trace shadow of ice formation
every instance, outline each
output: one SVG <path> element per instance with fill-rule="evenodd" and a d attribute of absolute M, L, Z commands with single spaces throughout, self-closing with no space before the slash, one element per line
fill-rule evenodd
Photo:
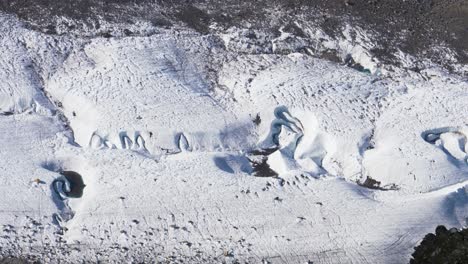
<path fill-rule="evenodd" d="M 249 165 L 249 161 L 246 157 L 238 155 L 227 155 L 225 156 L 218 156 L 213 159 L 214 162 L 217 167 L 222 170 L 226 172 L 231 174 L 238 173 L 250 173 L 252 172 L 252 168 L 250 164 Z"/>

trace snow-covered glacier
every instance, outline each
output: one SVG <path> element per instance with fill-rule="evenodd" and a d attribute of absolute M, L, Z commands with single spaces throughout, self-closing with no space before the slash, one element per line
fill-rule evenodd
<path fill-rule="evenodd" d="M 365 70 L 298 52 L 276 53 L 237 51 L 249 46 L 235 28 L 219 37 L 201 34 L 188 29 L 160 29 L 153 34 L 110 38 L 44 34 L 27 27 L 15 17 L 2 14 L 0 20 L 0 191 L 0 252 L 2 256 L 22 256 L 48 263 L 106 262 L 269 263 L 405 263 L 421 239 L 438 225 L 465 228 L 468 222 L 468 82 L 464 76 L 433 66 L 417 72 L 376 63 L 366 55 L 364 44 L 342 41 L 334 44 L 346 55 L 359 62 Z M 287 36 L 273 40 L 273 47 L 296 45 L 283 41 Z"/>

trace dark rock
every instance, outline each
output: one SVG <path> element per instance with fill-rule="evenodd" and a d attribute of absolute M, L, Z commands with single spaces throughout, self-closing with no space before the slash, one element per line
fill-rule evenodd
<path fill-rule="evenodd" d="M 461 264 L 468 263 L 468 229 L 458 230 L 453 228 L 449 230 L 444 226 L 438 226 L 435 231 L 436 235 L 431 233 L 426 235 L 420 245 L 416 247 L 409 264 L 440 264 L 444 263 L 457 264 Z"/>

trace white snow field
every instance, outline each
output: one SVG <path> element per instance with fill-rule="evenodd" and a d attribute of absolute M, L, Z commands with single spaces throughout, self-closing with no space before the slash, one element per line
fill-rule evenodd
<path fill-rule="evenodd" d="M 27 29 L 12 17 L 2 15 L 0 19 L 0 184 L 0 254 L 33 256 L 46 263 L 110 262 L 274 263 L 407 263 L 415 246 L 438 225 L 466 227 L 468 223 L 468 86 L 466 79 L 433 69 L 416 74 L 395 68 L 373 70 L 371 74 L 302 54 L 283 55 L 238 53 L 225 49 L 223 42 L 188 31 L 162 31 L 151 36 L 118 38 L 86 38 L 49 36 Z M 277 176 L 261 177 L 268 166 Z"/>

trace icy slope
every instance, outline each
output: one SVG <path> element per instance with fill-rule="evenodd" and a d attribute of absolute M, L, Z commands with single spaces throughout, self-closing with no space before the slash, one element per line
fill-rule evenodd
<path fill-rule="evenodd" d="M 397 68 L 371 74 L 302 54 L 240 54 L 226 47 L 222 39 L 186 31 L 165 31 L 148 37 L 98 38 L 87 39 L 47 36 L 24 28 L 11 17 L 3 17 L 9 27 L 3 27 L 0 63 L 7 85 L 0 93 L 2 100 L 0 182 L 3 196 L 0 200 L 1 255 L 22 255 L 45 262 L 118 261 L 163 261 L 277 263 L 407 263 L 414 246 L 438 225 L 465 226 L 468 212 L 465 184 L 468 179 L 467 146 L 468 87 L 466 80 L 436 70 L 410 74 Z M 277 177 L 258 177 L 260 167 L 272 169 Z M 32 64 L 33 68 L 24 66 L 23 61 Z"/>
<path fill-rule="evenodd" d="M 204 78 L 203 66 L 208 63 L 209 41 L 198 37 L 186 36 L 189 41 L 183 42 L 168 35 L 158 35 L 148 38 L 128 38 L 120 40 L 95 40 L 88 44 L 81 50 L 71 54 L 60 69 L 46 82 L 47 90 L 56 100 L 60 101 L 74 131 L 76 142 L 83 146 L 91 145 L 96 148 L 101 148 L 105 143 L 107 147 L 125 148 L 122 137 L 128 136 L 132 142 L 140 140 L 140 145 L 144 144 L 148 151 L 153 154 L 161 152 L 161 148 L 175 151 L 178 146 L 174 138 L 182 133 L 191 141 L 197 141 L 191 146 L 195 149 L 209 149 L 229 147 L 234 148 L 239 145 L 226 146 L 231 135 L 228 126 L 237 122 L 235 114 L 227 110 L 209 95 L 210 86 Z"/>
<path fill-rule="evenodd" d="M 0 113 L 6 114 L 21 113 L 33 107 L 37 111 L 42 107 L 50 108 L 51 106 L 44 97 L 40 91 L 41 87 L 40 78 L 34 68 L 33 63 L 27 52 L 28 48 L 25 40 L 17 37 L 17 32 L 9 30 L 9 27 L 17 26 L 17 23 L 11 21 L 4 17 L 0 17 L 0 22 L 2 25 L 0 43 L 2 48 L 1 53 L 1 65 L 0 78 L 2 82 L 0 85 Z"/>

